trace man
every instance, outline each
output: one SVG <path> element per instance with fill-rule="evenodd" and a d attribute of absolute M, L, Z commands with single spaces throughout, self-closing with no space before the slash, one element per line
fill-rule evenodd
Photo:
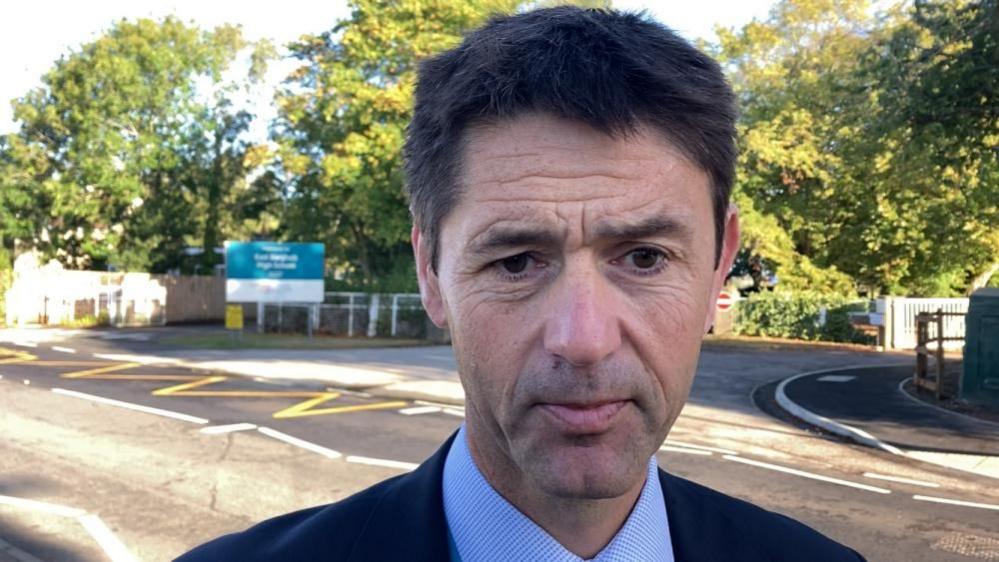
<path fill-rule="evenodd" d="M 280 517 L 201 547 L 181 560 L 581 560 L 863 560 L 858 554 L 798 523 L 658 470 L 655 454 L 688 398 L 703 335 L 711 325 L 715 301 L 739 246 L 737 211 L 728 204 L 734 169 L 734 98 L 716 63 L 665 28 L 641 16 L 563 7 L 492 19 L 459 46 L 422 64 L 406 147 L 406 166 L 414 223 L 412 238 L 424 307 L 437 325 L 449 327 L 466 399 L 466 423 L 433 457 L 412 473 L 386 481 L 341 502 Z"/>

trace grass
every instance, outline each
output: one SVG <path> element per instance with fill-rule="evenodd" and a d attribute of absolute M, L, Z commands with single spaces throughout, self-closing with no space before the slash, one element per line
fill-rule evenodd
<path fill-rule="evenodd" d="M 202 349 L 347 349 L 424 346 L 433 344 L 425 340 L 395 338 L 337 337 L 316 335 L 311 340 L 308 336 L 293 334 L 263 334 L 244 332 L 240 338 L 238 332 L 213 334 L 176 336 L 161 340 L 163 344 L 180 347 Z"/>

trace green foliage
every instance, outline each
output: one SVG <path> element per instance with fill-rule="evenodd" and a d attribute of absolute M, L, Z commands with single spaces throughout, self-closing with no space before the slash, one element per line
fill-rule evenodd
<path fill-rule="evenodd" d="M 873 343 L 870 337 L 857 331 L 849 324 L 848 313 L 852 311 L 866 311 L 868 302 L 840 296 L 810 291 L 765 291 L 754 294 L 737 304 L 735 330 L 739 333 L 749 335 L 814 340 L 860 343 Z M 821 323 L 821 312 L 825 310 L 825 324 Z"/>
<path fill-rule="evenodd" d="M 893 6 L 875 18 L 867 0 L 783 0 L 765 21 L 751 23 L 737 31 L 720 30 L 717 54 L 729 70 L 743 105 L 736 200 L 744 207 L 747 247 L 777 266 L 779 278 L 790 288 L 818 285 L 835 291 L 844 274 L 867 291 L 918 296 L 957 295 L 989 280 L 985 273 L 999 261 L 999 153 L 999 110 L 995 96 L 999 89 L 999 26 L 995 0 L 922 2 Z"/>
<path fill-rule="evenodd" d="M 302 65 L 289 76 L 288 85 L 276 96 L 280 113 L 274 128 L 274 140 L 278 143 L 277 176 L 285 186 L 287 209 L 282 225 L 282 235 L 290 239 L 320 240 L 326 244 L 335 266 L 353 269 L 362 286 L 371 291 L 391 278 L 399 263 L 413 261 L 409 243 L 410 220 L 403 189 L 401 150 L 406 126 L 410 118 L 417 61 L 459 42 L 463 32 L 476 26 L 493 12 L 513 10 L 517 3 L 502 0 L 463 2 L 440 0 L 413 0 L 389 3 L 372 0 L 351 1 L 351 16 L 319 36 L 304 36 L 290 48 Z"/>
<path fill-rule="evenodd" d="M 785 290 L 810 290 L 845 296 L 855 295 L 854 280 L 834 267 L 821 268 L 815 265 L 809 257 L 797 252 L 788 232 L 780 226 L 776 217 L 759 212 L 752 201 L 741 191 L 733 194 L 733 201 L 739 209 L 742 232 L 742 244 L 744 255 L 757 256 L 772 270 L 778 275 L 780 289 Z"/>
<path fill-rule="evenodd" d="M 220 260 L 214 249 L 226 238 L 309 240 L 325 242 L 330 269 L 339 272 L 331 287 L 376 292 L 415 292 L 401 161 L 402 139 L 410 117 L 416 65 L 425 57 L 452 46 L 490 14 L 567 3 L 560 0 L 401 0 L 352 0 L 350 16 L 320 35 L 304 36 L 288 48 L 300 64 L 275 96 L 278 112 L 269 146 L 252 146 L 245 137 L 253 116 L 237 109 L 237 96 L 254 86 L 278 51 L 268 42 L 249 43 L 236 26 L 202 30 L 174 19 L 118 21 L 102 36 L 59 59 L 37 88 L 14 101 L 20 131 L 0 137 L 0 253 L 37 249 L 72 268 L 207 271 Z M 742 103 L 735 195 L 743 226 L 743 257 L 776 273 L 781 291 L 812 291 L 849 300 L 856 292 L 956 296 L 999 280 L 999 23 L 997 0 L 916 0 L 889 6 L 864 0 L 782 0 L 767 17 L 736 30 L 721 29 L 712 50 L 725 67 Z M 801 320 L 814 303 L 775 317 L 779 331 L 825 337 Z M 248 57 L 249 76 L 231 80 L 228 71 Z M 9 256 L 0 255 L 0 286 L 3 282 Z M 201 246 L 201 255 L 183 257 L 184 248 Z M 582 5 L 605 6 L 606 0 L 586 0 Z"/>
<path fill-rule="evenodd" d="M 110 319 L 106 311 L 102 311 L 98 316 L 90 315 L 86 315 L 78 317 L 73 320 L 68 320 L 61 323 L 62 327 L 73 328 L 105 327 L 110 325 Z"/>
<path fill-rule="evenodd" d="M 247 147 L 238 140 L 250 116 L 231 112 L 229 98 L 241 84 L 224 82 L 222 76 L 244 48 L 250 47 L 238 28 L 226 25 L 206 32 L 169 17 L 159 22 L 146 19 L 116 22 L 103 36 L 60 59 L 43 78 L 43 86 L 15 101 L 15 117 L 22 122 L 20 131 L 0 145 L 0 179 L 5 210 L 0 216 L 2 231 L 74 268 L 100 268 L 112 264 L 121 268 L 160 271 L 178 264 L 183 249 L 199 238 L 212 245 L 220 238 L 219 209 L 227 193 L 243 176 L 242 164 Z M 268 51 L 257 49 L 251 71 L 262 71 Z"/>

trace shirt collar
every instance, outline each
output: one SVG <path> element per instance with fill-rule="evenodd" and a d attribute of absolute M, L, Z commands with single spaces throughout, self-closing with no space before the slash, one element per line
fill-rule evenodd
<path fill-rule="evenodd" d="M 446 459 L 443 474 L 443 503 L 452 543 L 452 552 L 456 551 L 461 562 L 476 562 L 490 560 L 528 561 L 533 560 L 549 560 L 557 562 L 581 562 L 581 558 L 572 553 L 500 495 L 486 480 L 476 465 L 467 446 L 464 424 L 453 442 Z M 668 520 L 654 455 L 649 461 L 646 480 L 638 500 L 626 522 L 607 546 L 592 560 L 602 562 L 623 560 L 674 561 L 671 545 Z"/>

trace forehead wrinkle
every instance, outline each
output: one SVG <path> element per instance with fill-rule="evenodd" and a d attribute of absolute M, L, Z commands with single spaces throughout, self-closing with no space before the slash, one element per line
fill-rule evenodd
<path fill-rule="evenodd" d="M 563 193 L 553 193 L 547 196 L 543 193 L 539 193 L 535 196 L 525 196 L 523 195 L 509 196 L 498 195 L 474 200 L 475 203 L 553 203 L 557 204 L 578 203 L 584 203 L 594 201 L 605 201 L 619 199 L 623 197 L 628 197 L 631 191 L 623 188 L 619 193 L 609 196 L 605 194 L 597 194 L 590 196 L 576 196 L 568 198 Z"/>
<path fill-rule="evenodd" d="M 681 202 L 663 203 L 640 201 L 633 206 L 610 213 L 598 213 L 592 224 L 582 222 L 584 238 L 588 244 L 598 240 L 624 241 L 655 237 L 674 238 L 688 245 L 693 242 L 696 234 L 696 223 L 690 209 Z"/>
<path fill-rule="evenodd" d="M 499 179 L 493 180 L 501 186 L 535 178 L 540 179 L 545 179 L 566 180 L 598 178 L 629 181 L 636 179 L 635 177 L 606 173 L 584 173 L 576 174 L 566 173 L 562 174 L 554 173 L 548 173 L 531 172 L 508 179 Z"/>
<path fill-rule="evenodd" d="M 564 239 L 567 234 L 567 228 L 558 226 L 563 221 L 550 209 L 537 209 L 533 210 L 524 210 L 518 218 L 500 218 L 496 220 L 485 222 L 477 228 L 467 237 L 466 248 L 476 254 L 485 253 L 492 249 L 499 247 L 508 247 L 530 243 L 552 244 Z"/>

